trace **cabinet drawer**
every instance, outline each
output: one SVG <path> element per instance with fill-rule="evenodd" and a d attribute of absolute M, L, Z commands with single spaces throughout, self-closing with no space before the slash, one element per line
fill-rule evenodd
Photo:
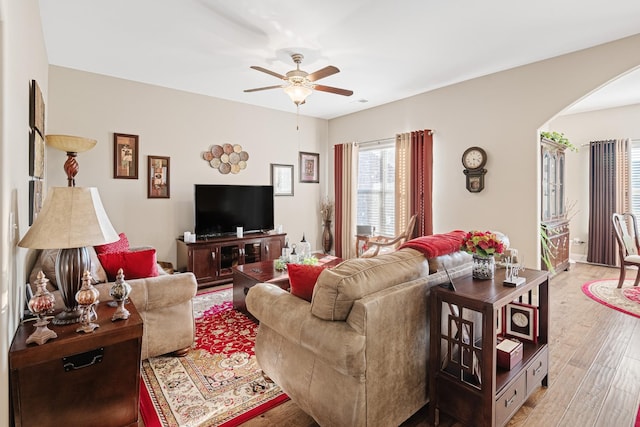
<path fill-rule="evenodd" d="M 533 361 L 526 370 L 526 374 L 527 396 L 529 396 L 537 387 L 541 385 L 542 380 L 544 379 L 548 372 L 548 350 L 546 347 Z"/>
<path fill-rule="evenodd" d="M 504 425 L 524 402 L 526 399 L 526 376 L 523 372 L 496 400 L 496 407 L 495 411 L 496 425 L 500 426 Z"/>

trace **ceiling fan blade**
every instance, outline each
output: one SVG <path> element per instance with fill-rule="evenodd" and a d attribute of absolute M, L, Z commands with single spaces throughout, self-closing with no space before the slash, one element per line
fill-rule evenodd
<path fill-rule="evenodd" d="M 337 73 L 340 71 L 337 67 L 333 66 L 328 66 L 308 75 L 307 79 L 312 82 L 329 76 Z"/>
<path fill-rule="evenodd" d="M 272 89 L 281 88 L 284 86 L 282 85 L 276 85 L 272 86 L 264 87 L 249 89 L 243 91 L 247 93 L 250 92 L 254 92 L 259 91 Z"/>
<path fill-rule="evenodd" d="M 260 71 L 273 76 L 280 79 L 285 80 L 287 79 L 287 77 L 278 73 L 275 72 L 259 66 L 251 66 L 250 68 L 255 70 Z"/>
<path fill-rule="evenodd" d="M 341 95 L 346 96 L 351 96 L 353 93 L 353 91 L 344 89 L 327 86 L 321 85 L 314 85 L 315 90 L 327 92 Z"/>

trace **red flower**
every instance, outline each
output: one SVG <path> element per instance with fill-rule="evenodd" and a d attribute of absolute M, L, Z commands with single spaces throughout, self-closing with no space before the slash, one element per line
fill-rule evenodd
<path fill-rule="evenodd" d="M 500 254 L 504 252 L 504 244 L 499 240 L 495 234 L 489 231 L 484 232 L 478 231 L 469 231 L 466 235 L 462 242 L 461 249 L 467 252 L 484 256 L 492 256 L 497 253 Z"/>

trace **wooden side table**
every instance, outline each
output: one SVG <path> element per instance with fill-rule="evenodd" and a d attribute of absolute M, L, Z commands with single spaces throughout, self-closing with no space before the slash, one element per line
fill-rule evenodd
<path fill-rule="evenodd" d="M 33 330 L 33 322 L 27 322 L 18 328 L 9 351 L 10 389 L 14 422 L 16 427 L 27 426 L 61 426 L 65 425 L 106 426 L 137 426 L 139 407 L 141 349 L 143 322 L 133 303 L 129 302 L 126 306 L 130 313 L 129 319 L 112 322 L 111 317 L 116 308 L 108 306 L 106 301 L 97 306 L 99 328 L 88 334 L 75 332 L 78 324 L 60 326 L 48 325 L 59 337 L 41 345 L 24 343 Z"/>
<path fill-rule="evenodd" d="M 437 410 L 443 411 L 467 425 L 480 426 L 504 426 L 537 387 L 548 385 L 548 324 L 549 320 L 548 287 L 548 273 L 527 268 L 520 276 L 526 278 L 526 283 L 515 288 L 503 286 L 505 269 L 497 270 L 494 280 L 476 280 L 469 276 L 454 280 L 455 291 L 437 286 L 431 289 L 430 332 L 429 419 L 432 423 L 437 424 L 438 418 Z M 514 321 L 506 316 L 507 308 L 531 313 L 529 325 L 517 331 L 523 335 L 530 331 L 536 338 L 536 343 L 521 339 L 524 345 L 522 360 L 510 369 L 504 369 L 497 366 L 497 339 L 507 322 Z M 520 318 L 516 318 L 516 322 L 522 324 Z"/>

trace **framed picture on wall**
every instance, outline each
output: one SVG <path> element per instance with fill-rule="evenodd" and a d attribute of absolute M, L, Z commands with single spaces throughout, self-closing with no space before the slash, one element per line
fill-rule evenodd
<path fill-rule="evenodd" d="M 319 183 L 319 153 L 299 152 L 299 158 L 300 180 L 301 183 Z"/>
<path fill-rule="evenodd" d="M 37 217 L 41 209 L 42 205 L 42 196 L 43 181 L 39 180 L 33 180 L 29 182 L 29 225 L 31 226 Z"/>
<path fill-rule="evenodd" d="M 32 80 L 30 91 L 30 127 L 39 133 L 42 138 L 45 134 L 45 106 L 42 93 L 36 80 Z"/>
<path fill-rule="evenodd" d="M 293 183 L 294 179 L 294 165 L 275 164 L 271 164 L 271 183 L 274 189 L 274 196 L 294 196 L 294 191 Z"/>
<path fill-rule="evenodd" d="M 148 198 L 170 198 L 170 158 L 163 156 L 156 156 L 148 155 Z"/>
<path fill-rule="evenodd" d="M 29 175 L 36 178 L 44 179 L 45 148 L 45 142 L 43 137 L 36 130 L 32 130 L 30 134 L 29 161 Z"/>
<path fill-rule="evenodd" d="M 138 135 L 114 133 L 114 179 L 138 179 L 138 155 L 139 149 L 138 147 L 139 139 Z"/>

